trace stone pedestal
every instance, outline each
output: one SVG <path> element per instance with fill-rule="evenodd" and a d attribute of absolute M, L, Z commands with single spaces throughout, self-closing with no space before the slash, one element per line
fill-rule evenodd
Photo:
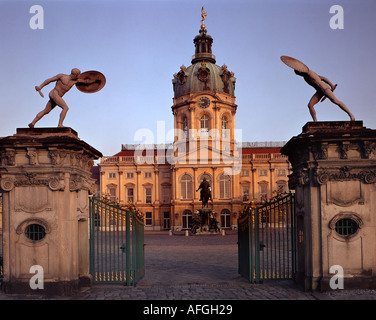
<path fill-rule="evenodd" d="M 78 138 L 77 133 L 70 128 L 39 128 L 37 129 L 18 129 L 15 135 L 0 139 L 0 190 L 3 194 L 3 249 L 4 269 L 3 290 L 7 293 L 25 293 L 71 295 L 77 293 L 80 284 L 90 284 L 89 264 L 88 217 L 88 196 L 91 191 L 95 192 L 94 182 L 90 177 L 90 170 L 95 160 L 102 156 L 100 152 Z M 31 289 L 30 279 L 34 276 L 42 276 L 43 289 Z"/>
<path fill-rule="evenodd" d="M 310 122 L 305 125 L 301 134 L 293 138 L 282 148 L 281 152 L 287 155 L 292 166 L 292 173 L 289 177 L 289 187 L 295 190 L 295 197 L 297 244 L 297 280 L 303 284 L 306 290 L 330 290 L 330 279 L 335 276 L 334 271 L 330 271 L 332 266 L 339 266 L 343 268 L 344 289 L 369 287 L 376 288 L 376 131 L 363 127 L 362 121 L 352 121 L 350 122 Z"/>
<path fill-rule="evenodd" d="M 209 208 L 201 208 L 197 210 L 200 222 L 199 226 L 196 230 L 196 235 L 202 235 L 217 234 L 221 231 L 220 230 L 216 228 L 217 224 L 217 222 L 214 217 L 213 210 Z"/>

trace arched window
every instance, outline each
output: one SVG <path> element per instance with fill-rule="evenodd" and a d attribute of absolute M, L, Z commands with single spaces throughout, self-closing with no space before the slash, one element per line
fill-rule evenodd
<path fill-rule="evenodd" d="M 211 185 L 212 181 L 211 175 L 205 172 L 201 175 L 200 175 L 199 179 L 199 183 L 201 183 L 202 182 L 205 177 L 207 182 L 208 181 Z"/>
<path fill-rule="evenodd" d="M 185 210 L 182 215 L 182 228 L 185 229 L 189 229 L 191 227 L 192 223 L 192 212 L 189 210 Z"/>
<path fill-rule="evenodd" d="M 181 179 L 181 183 L 180 181 L 181 187 L 181 199 L 185 200 L 189 199 L 193 199 L 193 189 L 192 178 L 190 175 L 186 174 L 184 174 Z"/>
<path fill-rule="evenodd" d="M 205 114 L 200 119 L 200 128 L 201 136 L 208 136 L 209 130 L 209 116 Z"/>
<path fill-rule="evenodd" d="M 220 215 L 221 223 L 221 227 L 224 228 L 231 228 L 231 226 L 230 211 L 227 209 L 223 209 L 221 212 L 221 217 Z"/>
<path fill-rule="evenodd" d="M 229 137 L 229 134 L 228 121 L 225 115 L 224 117 L 223 115 L 222 120 L 222 138 L 226 138 Z"/>
<path fill-rule="evenodd" d="M 220 199 L 227 199 L 231 197 L 231 180 L 230 176 L 222 174 L 219 179 L 219 195 Z"/>

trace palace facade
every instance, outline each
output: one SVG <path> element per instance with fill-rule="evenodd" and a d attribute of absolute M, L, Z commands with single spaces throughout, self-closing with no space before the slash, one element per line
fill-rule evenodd
<path fill-rule="evenodd" d="M 235 118 L 237 107 L 235 100 L 235 88 L 236 78 L 226 65 L 216 66 L 216 58 L 212 53 L 212 39 L 203 23 L 198 34 L 194 39 L 195 50 L 190 67 L 181 66 L 179 71 L 174 75 L 172 80 L 174 92 L 172 111 L 174 118 L 175 138 L 171 145 L 123 145 L 120 152 L 112 156 L 102 158 L 99 167 L 99 191 L 101 195 L 108 194 L 111 200 L 123 205 L 132 202 L 144 213 L 145 230 L 161 230 L 166 229 L 181 230 L 188 229 L 197 209 L 201 208 L 200 193 L 197 189 L 204 178 L 210 182 L 212 198 L 208 206 L 215 212 L 220 228 L 236 228 L 237 219 L 244 207 L 251 201 L 259 202 L 271 198 L 276 190 L 288 191 L 288 175 L 290 171 L 290 165 L 286 157 L 279 152 L 284 143 L 241 143 L 236 140 Z"/>

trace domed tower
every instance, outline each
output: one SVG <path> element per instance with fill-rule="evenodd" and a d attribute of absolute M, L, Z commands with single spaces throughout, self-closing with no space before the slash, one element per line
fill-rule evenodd
<path fill-rule="evenodd" d="M 191 65 L 186 68 L 183 64 L 180 68 L 180 71 L 174 74 L 173 83 L 174 96 L 172 110 L 174 117 L 174 126 L 176 130 L 175 138 L 175 142 L 179 148 L 186 148 L 188 157 L 189 150 L 199 150 L 205 144 L 211 153 L 214 151 L 222 156 L 223 152 L 232 156 L 234 149 L 234 143 L 235 115 L 237 107 L 235 103 L 235 85 L 236 79 L 233 72 L 230 72 L 225 64 L 221 66 L 216 65 L 216 58 L 212 52 L 212 46 L 213 40 L 211 36 L 207 34 L 207 30 L 204 24 L 206 14 L 202 7 L 202 14 L 201 27 L 198 34 L 193 40 L 195 47 L 195 54 L 192 56 Z"/>

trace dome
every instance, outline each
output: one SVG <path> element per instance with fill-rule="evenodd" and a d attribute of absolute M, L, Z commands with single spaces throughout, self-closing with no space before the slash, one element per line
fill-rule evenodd
<path fill-rule="evenodd" d="M 210 90 L 209 91 L 225 93 L 234 96 L 235 86 L 236 79 L 233 72 L 228 71 L 226 65 L 220 67 L 214 63 L 216 63 L 216 59 L 212 52 L 212 44 L 213 40 L 211 36 L 207 35 L 207 31 L 203 23 L 198 34 L 193 41 L 195 45 L 195 53 L 192 57 L 192 65 L 187 68 L 183 65 L 180 67 L 180 71 L 174 74 L 173 82 L 174 96 L 176 98 L 190 93 Z"/>
<path fill-rule="evenodd" d="M 177 98 L 184 95 L 195 92 L 205 91 L 209 90 L 209 91 L 225 93 L 234 96 L 236 78 L 235 78 L 233 73 L 228 71 L 226 64 L 221 67 L 213 63 L 204 61 L 197 62 L 186 68 L 185 66 L 181 66 L 181 70 L 176 74 L 174 74 L 173 84 L 174 92 L 174 97 Z"/>

